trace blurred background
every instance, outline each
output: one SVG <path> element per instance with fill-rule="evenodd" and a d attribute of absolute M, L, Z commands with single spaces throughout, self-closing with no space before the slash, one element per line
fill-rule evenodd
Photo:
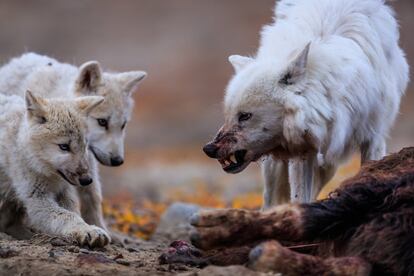
<path fill-rule="evenodd" d="M 176 200 L 193 201 L 209 205 L 222 205 L 231 202 L 234 207 L 239 203 L 256 205 L 260 204 L 261 182 L 259 166 L 253 163 L 247 171 L 235 176 L 223 173 L 219 164 L 207 158 L 201 151 L 202 145 L 213 137 L 222 122 L 222 99 L 225 86 L 233 72 L 226 58 L 231 54 L 253 55 L 258 47 L 259 35 L 262 25 L 271 22 L 274 0 L 168 0 L 122 0 L 116 1 L 102 0 L 8 1 L 0 0 L 0 62 L 4 63 L 27 50 L 51 56 L 59 60 L 79 65 L 87 60 L 98 60 L 107 71 L 146 70 L 149 74 L 135 95 L 136 106 L 132 122 L 128 125 L 126 147 L 126 163 L 120 168 L 101 168 L 106 198 L 129 197 L 136 202 L 149 201 L 159 203 Z M 389 141 L 389 152 L 397 151 L 404 146 L 413 145 L 414 131 L 414 86 L 410 86 L 401 108 L 401 114 L 392 132 Z M 392 2 L 401 25 L 401 43 L 410 60 L 414 60 L 414 0 L 400 0 Z M 358 169 L 359 163 L 356 159 L 338 173 L 334 183 Z"/>

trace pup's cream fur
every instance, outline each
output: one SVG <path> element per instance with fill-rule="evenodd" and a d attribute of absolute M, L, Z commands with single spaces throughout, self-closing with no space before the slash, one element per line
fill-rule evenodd
<path fill-rule="evenodd" d="M 209 156 L 219 159 L 227 172 L 238 173 L 254 161 L 264 157 L 263 170 L 265 181 L 264 208 L 290 201 L 308 202 L 314 200 L 323 186 L 331 179 L 340 163 L 352 153 L 361 150 L 362 161 L 381 159 L 386 151 L 386 138 L 399 110 L 400 100 L 406 89 L 409 78 L 409 69 L 403 52 L 399 46 L 399 29 L 392 10 L 381 0 L 284 0 L 277 2 L 274 23 L 263 28 L 259 52 L 253 57 L 232 56 L 228 58 L 237 72 L 228 85 L 225 100 L 225 124 L 214 141 L 205 147 L 205 151 Z"/>
<path fill-rule="evenodd" d="M 107 166 L 118 166 L 122 164 L 124 159 L 124 147 L 125 127 L 130 119 L 133 107 L 132 93 L 137 90 L 137 85 L 146 77 L 146 73 L 142 71 L 136 71 L 121 73 L 111 73 L 103 72 L 98 62 L 94 61 L 86 62 L 78 68 L 69 64 L 61 63 L 54 59 L 33 53 L 27 53 L 13 59 L 7 64 L 0 68 L 0 93 L 24 96 L 25 90 L 40 91 L 41 95 L 48 98 L 61 97 L 70 99 L 81 96 L 92 95 L 98 95 L 105 98 L 104 102 L 92 111 L 88 119 L 88 134 L 89 148 L 100 163 Z M 92 185 L 80 188 L 81 207 L 82 215 L 87 223 L 106 229 L 103 217 L 101 204 L 102 200 L 101 184 L 99 180 L 97 161 L 90 155 L 90 165 L 94 180 Z M 117 235 L 113 235 L 114 240 Z"/>
<path fill-rule="evenodd" d="M 35 96 L 30 92 L 26 92 L 26 105 L 21 97 L 0 95 L 0 230 L 17 237 L 26 238 L 30 233 L 26 225 L 38 232 L 55 236 L 70 237 L 75 239 L 81 244 L 87 244 L 91 246 L 105 246 L 111 239 L 104 229 L 86 223 L 81 217 L 80 200 L 77 189 L 81 185 L 90 185 L 92 172 L 88 161 L 90 153 L 87 148 L 87 131 L 86 116 L 105 100 L 99 96 L 80 97 L 75 100 L 59 99 L 48 100 Z"/>

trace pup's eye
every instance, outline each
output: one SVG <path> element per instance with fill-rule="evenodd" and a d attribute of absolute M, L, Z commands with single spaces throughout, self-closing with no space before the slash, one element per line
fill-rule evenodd
<path fill-rule="evenodd" d="M 99 118 L 101 119 L 97 119 L 98 124 L 103 127 L 107 128 L 108 127 L 108 123 L 107 119 L 105 119 Z"/>
<path fill-rule="evenodd" d="M 251 120 L 252 114 L 253 113 L 241 112 L 240 112 L 238 116 L 238 120 L 239 122 L 248 121 L 250 118 Z"/>
<path fill-rule="evenodd" d="M 58 144 L 59 148 L 63 151 L 70 151 L 70 145 L 68 144 Z"/>
<path fill-rule="evenodd" d="M 285 85 L 292 85 L 293 83 L 292 79 L 292 75 L 290 72 L 286 74 L 280 79 L 279 83 Z"/>
<path fill-rule="evenodd" d="M 122 130 L 126 127 L 127 122 L 125 121 L 121 127 L 121 131 Z"/>
<path fill-rule="evenodd" d="M 39 123 L 41 124 L 45 124 L 47 122 L 46 118 L 42 116 L 43 117 L 39 117 Z"/>

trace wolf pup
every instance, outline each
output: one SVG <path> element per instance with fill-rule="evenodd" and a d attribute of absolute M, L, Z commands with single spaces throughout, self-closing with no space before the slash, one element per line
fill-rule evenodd
<path fill-rule="evenodd" d="M 26 89 L 37 91 L 44 91 L 43 96 L 47 98 L 59 97 L 72 98 L 81 96 L 98 95 L 104 97 L 105 101 L 96 108 L 92 110 L 88 119 L 88 132 L 89 148 L 98 161 L 105 166 L 120 166 L 124 161 L 124 141 L 126 125 L 130 119 L 133 107 L 132 93 L 136 90 L 138 84 L 146 77 L 146 73 L 142 71 L 137 71 L 121 73 L 106 73 L 102 71 L 98 62 L 94 61 L 86 62 L 78 68 L 68 64 L 61 63 L 49 57 L 27 52 L 20 57 L 13 59 L 0 69 L 0 91 L 11 94 L 23 96 Z M 80 187 L 81 211 L 86 222 L 106 229 L 103 218 L 101 204 L 102 200 L 101 185 L 99 179 L 96 161 L 91 157 L 90 163 L 94 184 L 87 187 Z"/>
<path fill-rule="evenodd" d="M 253 161 L 263 158 L 263 172 L 265 180 L 264 208 L 290 201 L 309 202 L 315 199 L 323 186 L 332 178 L 341 162 L 357 150 L 361 152 L 363 162 L 381 159 L 386 151 L 386 138 L 399 110 L 400 101 L 406 89 L 409 78 L 409 68 L 403 52 L 399 46 L 399 29 L 391 8 L 381 0 L 283 0 L 277 2 L 274 23 L 263 28 L 260 47 L 255 57 L 230 56 L 229 60 L 234 67 L 236 73 L 228 85 L 224 102 L 225 123 L 213 141 L 205 146 L 204 150 L 208 156 L 219 160 L 227 173 L 240 173 Z"/>
<path fill-rule="evenodd" d="M 21 97 L 0 95 L 0 139 L 1 143 L 0 152 L 0 227 L 2 231 L 18 237 L 28 233 L 24 226 L 28 226 L 37 232 L 58 236 L 75 238 L 80 244 L 87 244 L 91 246 L 104 246 L 111 240 L 105 230 L 97 226 L 87 224 L 82 217 L 80 211 L 80 199 L 78 195 L 77 187 L 90 185 L 94 180 L 89 164 L 86 133 L 87 129 L 86 118 L 91 111 L 96 108 L 104 101 L 103 97 L 94 96 L 80 97 L 75 100 L 59 99 L 46 100 L 27 92 L 25 97 L 26 106 Z"/>

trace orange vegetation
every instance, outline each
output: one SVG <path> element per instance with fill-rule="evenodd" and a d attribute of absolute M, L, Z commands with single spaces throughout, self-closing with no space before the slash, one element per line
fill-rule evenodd
<path fill-rule="evenodd" d="M 219 191 L 211 192 L 206 185 L 201 184 L 197 184 L 195 191 L 173 190 L 169 192 L 171 196 L 164 202 L 159 203 L 146 200 L 139 202 L 134 201 L 129 194 L 121 194 L 104 202 L 104 213 L 111 227 L 119 231 L 145 239 L 149 238 L 155 230 L 162 214 L 172 202 L 185 202 L 195 204 L 206 207 L 219 208 L 224 208 L 229 207 L 234 208 L 257 209 L 262 205 L 262 193 L 251 193 L 239 195 L 234 198 L 229 202 L 225 201 Z M 319 198 L 324 198 L 345 179 L 355 174 L 359 169 L 359 158 L 355 157 L 338 171 L 335 177 L 322 191 Z"/>

